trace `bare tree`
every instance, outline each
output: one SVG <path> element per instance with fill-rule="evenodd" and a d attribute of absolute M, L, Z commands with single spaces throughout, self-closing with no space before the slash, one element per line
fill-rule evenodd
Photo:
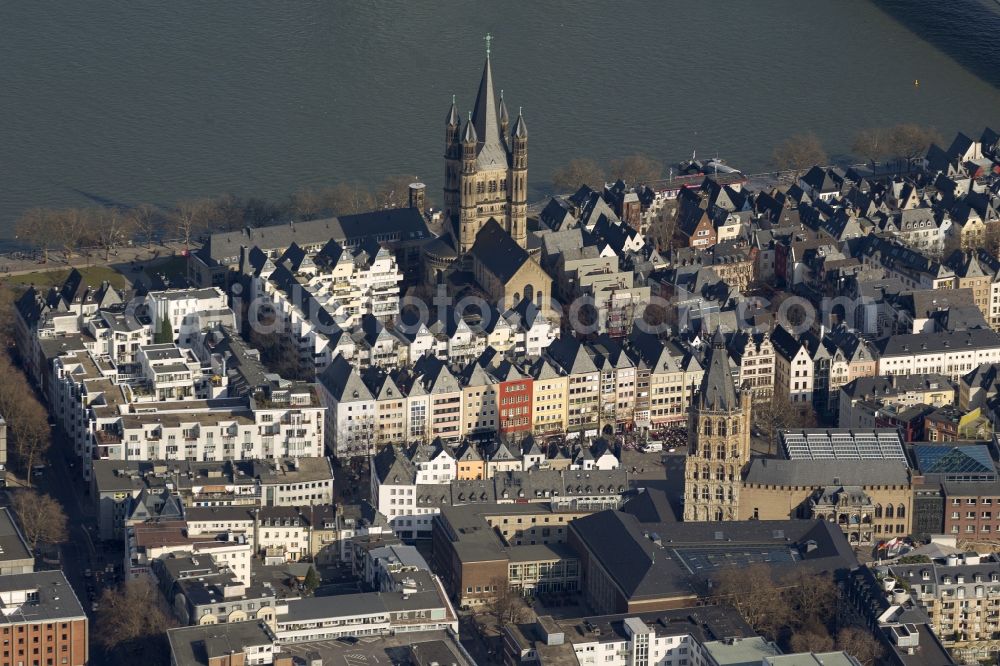
<path fill-rule="evenodd" d="M 47 264 L 49 257 L 49 253 L 57 244 L 58 236 L 53 232 L 59 212 L 55 210 L 46 208 L 31 208 L 23 213 L 16 223 L 15 231 L 18 238 L 23 239 L 42 251 L 44 260 Z"/>
<path fill-rule="evenodd" d="M 801 653 L 808 652 L 819 653 L 832 651 L 834 648 L 834 642 L 827 631 L 820 626 L 820 631 L 797 631 L 792 634 L 789 640 L 789 646 L 793 653 Z"/>
<path fill-rule="evenodd" d="M 852 146 L 852 151 L 857 155 L 872 163 L 873 167 L 876 161 L 887 154 L 888 146 L 888 140 L 887 131 L 881 128 L 867 128 L 859 131 L 855 137 Z"/>
<path fill-rule="evenodd" d="M 127 581 L 117 588 L 107 588 L 102 595 L 94 629 L 95 642 L 109 653 L 116 662 L 122 664 L 143 664 L 149 666 L 165 665 L 169 663 L 169 647 L 166 640 L 166 630 L 177 624 L 164 608 L 164 600 L 150 577 L 144 577 Z"/>
<path fill-rule="evenodd" d="M 288 211 L 288 207 L 271 202 L 258 198 L 249 198 L 244 205 L 244 220 L 247 225 L 255 227 L 266 225 L 286 215 Z"/>
<path fill-rule="evenodd" d="M 832 577 L 809 572 L 797 567 L 793 573 L 782 581 L 784 588 L 784 596 L 790 607 L 796 626 L 808 632 L 811 628 L 813 635 L 825 630 L 825 626 L 832 625 L 836 615 L 839 596 L 839 591 Z"/>
<path fill-rule="evenodd" d="M 768 442 L 768 453 L 773 455 L 776 446 L 779 433 L 783 430 L 806 427 L 815 422 L 815 418 L 804 416 L 800 410 L 788 400 L 780 397 L 775 394 L 768 402 L 754 402 L 751 412 L 751 419 L 754 427 L 759 430 Z"/>
<path fill-rule="evenodd" d="M 398 208 L 404 208 L 409 206 L 409 185 L 417 180 L 416 176 L 400 175 L 388 177 L 375 189 L 375 199 L 376 207 L 383 209 Z"/>
<path fill-rule="evenodd" d="M 148 249 L 151 246 L 154 235 L 161 222 L 161 219 L 155 208 L 151 204 L 143 203 L 136 206 L 129 211 L 132 229 L 145 244 Z"/>
<path fill-rule="evenodd" d="M 924 155 L 932 143 L 943 143 L 942 137 L 939 132 L 932 127 L 926 127 L 911 123 L 894 126 L 887 131 L 887 153 L 901 159 L 912 160 Z"/>
<path fill-rule="evenodd" d="M 173 225 L 186 247 L 190 246 L 191 239 L 200 231 L 204 218 L 203 214 L 206 204 L 204 200 L 185 200 L 178 203 L 176 209 L 171 217 Z"/>
<path fill-rule="evenodd" d="M 497 630 L 501 631 L 508 625 L 523 622 L 527 612 L 527 606 L 522 598 L 516 591 L 511 589 L 506 579 L 501 577 L 497 577 L 490 580 L 490 585 L 494 595 L 486 604 L 485 610 L 494 617 Z"/>
<path fill-rule="evenodd" d="M 571 160 L 568 164 L 556 170 L 552 176 L 552 184 L 557 191 L 568 192 L 577 190 L 582 185 L 588 185 L 598 189 L 605 181 L 605 172 L 596 161 L 586 158 L 577 158 Z"/>
<path fill-rule="evenodd" d="M 109 260 L 111 252 L 124 245 L 132 236 L 134 229 L 132 216 L 124 214 L 116 208 L 110 207 L 98 210 L 94 216 L 94 222 L 92 231 L 95 235 L 99 245 L 105 250 L 105 261 Z"/>
<path fill-rule="evenodd" d="M 859 627 L 847 627 L 840 630 L 837 635 L 836 644 L 837 649 L 844 651 L 853 656 L 864 666 L 873 666 L 883 653 L 883 645 L 868 631 Z"/>
<path fill-rule="evenodd" d="M 356 183 L 342 183 L 322 191 L 323 208 L 331 210 L 335 215 L 350 215 L 369 211 L 375 209 L 375 200 L 372 194 L 364 184 L 355 182 Z"/>
<path fill-rule="evenodd" d="M 663 165 L 658 161 L 648 156 L 640 154 L 634 154 L 620 159 L 612 160 L 610 170 L 612 178 L 622 180 L 629 185 L 636 185 L 661 179 L 663 171 Z"/>
<path fill-rule="evenodd" d="M 55 544 L 67 541 L 67 519 L 61 505 L 49 495 L 30 489 L 21 489 L 14 492 L 11 501 L 11 506 L 18 517 L 25 538 L 33 553 L 40 544 Z"/>
<path fill-rule="evenodd" d="M 824 165 L 828 163 L 829 159 L 818 136 L 811 132 L 804 134 L 793 136 L 778 145 L 773 151 L 773 160 L 778 169 L 793 171 L 797 177 L 815 165 Z"/>
<path fill-rule="evenodd" d="M 294 216 L 299 219 L 307 219 L 313 217 L 323 209 L 323 195 L 314 188 L 306 187 L 298 190 L 292 195 L 291 204 L 291 209 Z"/>
<path fill-rule="evenodd" d="M 93 219 L 93 211 L 89 209 L 75 208 L 60 210 L 54 218 L 54 226 L 51 230 L 60 240 L 65 257 L 69 260 L 87 238 Z"/>
<path fill-rule="evenodd" d="M 51 444 L 51 431 L 48 425 L 48 416 L 46 410 L 35 397 L 23 374 L 12 366 L 6 357 L 0 357 L 0 376 L 4 376 L 4 381 L 0 382 L 0 414 L 3 414 L 8 424 L 8 444 L 27 476 L 29 486 L 31 482 L 30 472 L 32 468 L 45 454 Z"/>
<path fill-rule="evenodd" d="M 200 221 L 199 226 L 199 231 L 230 231 L 241 229 L 244 225 L 244 209 L 242 203 L 233 194 L 226 194 L 216 197 L 202 200 L 199 212 Z"/>
<path fill-rule="evenodd" d="M 8 286 L 0 286 L 0 349 L 7 350 L 14 344 L 14 332 L 15 302 L 20 295 Z"/>
<path fill-rule="evenodd" d="M 754 629 L 772 640 L 776 639 L 779 632 L 788 622 L 791 613 L 790 608 L 771 576 L 770 570 L 766 565 L 757 563 L 745 568 L 730 568 L 722 570 L 716 579 L 715 596 L 719 601 L 735 608 Z"/>

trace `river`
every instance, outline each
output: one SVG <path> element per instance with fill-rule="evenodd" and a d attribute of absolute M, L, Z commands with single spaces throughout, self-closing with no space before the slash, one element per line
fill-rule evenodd
<path fill-rule="evenodd" d="M 9 0 L 0 17 L 0 242 L 11 240 L 14 221 L 26 207 L 149 202 L 165 206 L 181 199 L 225 193 L 279 199 L 301 187 L 411 173 L 426 181 L 440 202 L 444 118 L 453 93 L 464 113 L 473 103 L 484 56 L 483 34 L 492 32 L 494 75 L 513 114 L 522 105 L 530 132 L 530 178 L 535 198 L 546 194 L 550 172 L 572 158 L 585 156 L 604 161 L 640 150 L 671 164 L 690 155 L 721 156 L 744 170 L 765 168 L 774 145 L 792 133 L 815 130 L 833 156 L 844 155 L 857 128 L 906 122 L 935 125 L 949 140 L 956 130 L 978 134 L 986 124 L 1000 125 L 1000 9 L 994 0 L 741 0 L 702 2 L 639 0 L 612 3 L 560 0 L 529 2 L 274 0 L 137 2 L 130 0 Z"/>

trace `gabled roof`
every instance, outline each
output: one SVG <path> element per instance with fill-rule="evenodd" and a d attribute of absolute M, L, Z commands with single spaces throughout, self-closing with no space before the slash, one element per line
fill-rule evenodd
<path fill-rule="evenodd" d="M 494 219 L 490 218 L 476 236 L 476 240 L 471 250 L 472 257 L 481 264 L 502 283 L 506 284 L 520 269 L 529 260 L 529 256 Z"/>
<path fill-rule="evenodd" d="M 339 354 L 319 376 L 319 381 L 338 402 L 370 401 L 374 399 L 372 394 L 351 363 Z"/>
<path fill-rule="evenodd" d="M 545 351 L 550 359 L 557 364 L 568 374 L 573 375 L 593 373 L 597 373 L 597 368 L 578 339 L 568 336 L 560 336 Z"/>
<path fill-rule="evenodd" d="M 375 457 L 373 466 L 374 472 L 381 484 L 400 485 L 413 484 L 416 479 L 416 471 L 408 458 L 400 450 L 393 446 L 386 446 Z"/>
<path fill-rule="evenodd" d="M 772 334 L 772 343 L 776 352 L 780 354 L 787 360 L 793 359 L 798 353 L 802 346 L 800 342 L 793 337 L 789 332 L 780 325 L 778 325 Z"/>

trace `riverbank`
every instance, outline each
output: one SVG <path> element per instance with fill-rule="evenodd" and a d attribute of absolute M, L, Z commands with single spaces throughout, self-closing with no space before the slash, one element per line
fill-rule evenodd
<path fill-rule="evenodd" d="M 0 286 L 21 286 L 32 285 L 43 288 L 60 285 L 73 267 L 78 269 L 89 284 L 98 284 L 108 280 L 117 288 L 127 288 L 137 282 L 151 285 L 157 277 L 171 279 L 186 274 L 186 247 L 181 243 L 155 244 L 149 247 L 128 247 L 119 249 L 106 260 L 103 252 L 92 252 L 88 254 L 75 254 L 67 259 L 61 252 L 50 252 L 46 262 L 30 259 L 7 259 L 0 262 Z"/>

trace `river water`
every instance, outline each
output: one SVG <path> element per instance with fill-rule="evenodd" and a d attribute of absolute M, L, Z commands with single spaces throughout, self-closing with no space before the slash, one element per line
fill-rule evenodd
<path fill-rule="evenodd" d="M 0 242 L 13 236 L 13 221 L 26 207 L 149 202 L 165 206 L 184 198 L 220 194 L 282 198 L 298 188 L 410 173 L 426 181 L 440 202 L 444 118 L 453 93 L 464 113 L 473 104 L 484 55 L 483 34 L 492 32 L 494 75 L 513 114 L 522 105 L 530 132 L 530 178 L 535 198 L 544 196 L 552 170 L 577 156 L 605 160 L 642 150 L 670 164 L 691 155 L 723 157 L 740 169 L 765 169 L 774 145 L 793 132 L 816 131 L 832 156 L 844 155 L 857 128 L 910 121 L 937 126 L 949 139 L 956 129 L 978 134 L 986 124 L 1000 125 L 1000 9 L 995 0 L 740 0 L 701 2 L 669 0 L 531 2 L 274 0 L 137 2 L 130 0 L 7 0 L 0 11 Z"/>

